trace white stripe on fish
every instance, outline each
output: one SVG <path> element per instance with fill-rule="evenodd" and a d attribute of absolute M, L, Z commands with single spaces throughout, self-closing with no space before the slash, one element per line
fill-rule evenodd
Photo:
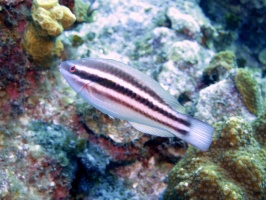
<path fill-rule="evenodd" d="M 150 94 L 142 90 L 131 83 L 124 80 L 120 77 L 118 77 L 115 75 L 111 74 L 107 72 L 102 71 L 99 69 L 90 68 L 89 71 L 89 74 L 96 76 L 98 76 L 108 80 L 112 80 L 113 82 L 118 83 L 128 89 L 141 96 L 146 99 L 150 100 L 151 102 L 157 106 L 159 106 L 166 110 L 168 112 L 173 114 L 173 116 L 175 112 L 168 106 L 162 101 L 163 102 L 159 102 Z M 86 70 L 88 70 L 86 66 L 80 66 L 79 70 L 84 72 L 87 73 Z M 84 79 L 84 85 L 86 80 L 85 81 Z"/>
<path fill-rule="evenodd" d="M 173 96 L 166 91 L 155 81 L 148 76 L 141 72 L 122 63 L 113 60 L 103 59 L 86 58 L 84 59 L 61 62 L 60 71 L 72 88 L 80 95 L 87 100 L 90 104 L 104 113 L 117 118 L 127 120 L 134 127 L 140 131 L 154 135 L 166 137 L 171 137 L 176 136 L 204 151 L 208 149 L 212 141 L 213 127 L 199 120 L 193 118 L 183 113 L 184 111 L 181 105 L 179 105 Z"/>

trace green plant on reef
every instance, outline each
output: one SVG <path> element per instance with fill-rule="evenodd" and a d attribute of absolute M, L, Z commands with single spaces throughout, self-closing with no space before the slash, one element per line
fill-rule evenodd
<path fill-rule="evenodd" d="M 204 69 L 203 74 L 203 79 L 205 83 L 210 84 L 218 81 L 226 77 L 231 69 L 236 68 L 236 61 L 234 53 L 230 51 L 224 51 L 217 53 L 212 59 L 208 66 Z"/>
<path fill-rule="evenodd" d="M 266 157 L 265 140 L 259 139 L 259 135 L 265 132 L 265 126 L 266 119 L 264 114 L 253 123 L 253 129 L 251 124 L 238 117 L 232 117 L 224 122 L 220 122 L 215 125 L 215 132 L 213 142 L 210 148 L 207 152 L 202 152 L 189 145 L 186 155 L 183 158 L 170 172 L 168 179 L 168 186 L 164 194 L 164 199 L 169 200 L 173 199 L 175 200 L 188 199 L 192 200 L 201 199 L 224 199 L 228 200 L 249 199 L 266 199 L 266 193 L 265 189 L 266 183 Z M 264 128 L 260 129 L 262 125 Z M 260 145 L 262 142 L 264 146 Z"/>
<path fill-rule="evenodd" d="M 235 83 L 238 90 L 241 94 L 243 98 L 243 101 L 248 110 L 253 114 L 258 115 L 259 115 L 262 109 L 262 102 L 260 90 L 258 83 L 255 78 L 251 75 L 251 71 L 248 71 L 250 70 L 243 68 L 245 69 L 238 69 L 236 73 L 235 79 Z"/>

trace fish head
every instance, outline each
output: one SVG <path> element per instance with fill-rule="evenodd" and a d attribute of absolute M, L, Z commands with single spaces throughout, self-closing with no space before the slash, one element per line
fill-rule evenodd
<path fill-rule="evenodd" d="M 65 61 L 60 64 L 59 68 L 60 72 L 65 79 L 72 88 L 78 93 L 80 93 L 86 85 L 89 82 L 85 82 L 83 78 L 82 80 L 81 74 L 82 75 L 83 71 L 82 69 L 86 68 L 86 67 L 83 61 L 82 62 L 77 60 L 68 60 L 70 61 Z"/>

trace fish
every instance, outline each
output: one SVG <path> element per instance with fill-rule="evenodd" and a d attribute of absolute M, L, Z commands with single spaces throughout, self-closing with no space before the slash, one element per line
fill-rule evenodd
<path fill-rule="evenodd" d="M 62 75 L 71 87 L 92 106 L 104 113 L 112 117 L 127 121 L 136 129 L 144 133 L 164 137 L 177 137 L 203 151 L 207 151 L 211 144 L 214 128 L 210 125 L 202 121 L 192 117 L 186 114 L 183 106 L 179 104 L 177 100 L 156 81 L 142 72 L 136 69 L 116 60 L 99 58 L 84 58 L 76 60 L 69 60 L 61 62 L 59 69 Z"/>

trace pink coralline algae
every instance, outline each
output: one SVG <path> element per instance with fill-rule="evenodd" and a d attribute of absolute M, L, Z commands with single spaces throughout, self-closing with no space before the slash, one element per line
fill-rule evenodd
<path fill-rule="evenodd" d="M 5 112 L 5 116 L 10 114 L 15 115 L 20 114 L 24 111 L 21 105 L 25 98 L 27 92 L 26 91 L 30 83 L 26 78 L 28 75 L 28 70 L 30 67 L 30 63 L 20 47 L 21 40 L 21 36 L 25 28 L 27 22 L 27 18 L 29 14 L 29 5 L 27 1 L 22 4 L 13 2 L 12 4 L 6 4 L 2 5 L 2 12 L 0 12 L 0 25 L 1 29 L 0 36 L 0 66 L 1 64 L 0 73 L 0 90 L 1 96 L 0 106 Z M 11 109 L 15 106 L 16 108 L 15 110 Z"/>

